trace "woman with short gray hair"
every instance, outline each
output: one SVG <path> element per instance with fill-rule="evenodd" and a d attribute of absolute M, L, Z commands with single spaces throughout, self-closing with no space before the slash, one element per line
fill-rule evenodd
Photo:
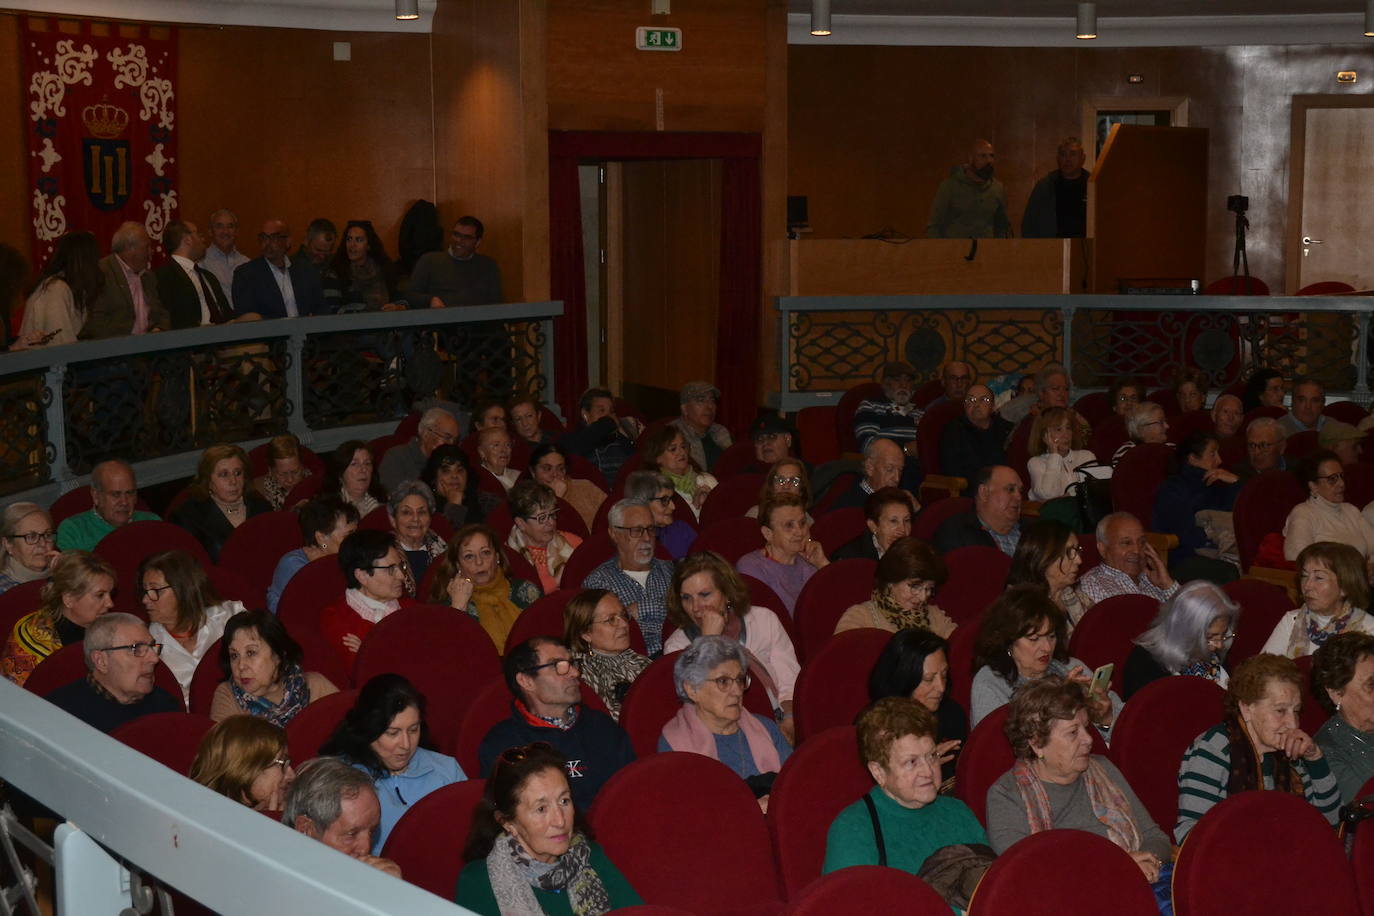
<path fill-rule="evenodd" d="M 435 507 L 435 498 L 429 486 L 418 480 L 407 480 L 400 483 L 391 493 L 387 502 L 387 511 L 398 546 L 404 554 L 412 578 L 407 584 L 407 593 L 413 595 L 433 559 L 443 554 L 447 547 L 446 541 L 431 529 L 431 521 Z"/>
<path fill-rule="evenodd" d="M 1168 426 L 1163 407 L 1151 401 L 1142 401 L 1133 408 L 1126 421 L 1127 433 L 1130 438 L 1117 449 L 1112 456 L 1111 463 L 1113 467 L 1117 466 L 1127 452 L 1138 444 L 1168 444 Z"/>
<path fill-rule="evenodd" d="M 47 577 L 61 555 L 55 548 L 55 527 L 48 512 L 34 502 L 15 502 L 5 507 L 0 523 L 0 595 L 18 585 Z"/>
<path fill-rule="evenodd" d="M 625 498 L 643 501 L 649 507 L 653 517 L 653 523 L 658 530 L 657 539 L 676 561 L 686 556 L 697 535 L 696 529 L 681 519 L 674 519 L 676 505 L 674 497 L 675 491 L 672 481 L 664 474 L 655 470 L 633 471 L 627 476 L 624 491 Z"/>
<path fill-rule="evenodd" d="M 1123 672 L 1123 698 L 1129 699 L 1132 694 L 1151 681 L 1174 675 L 1195 675 L 1213 681 L 1223 688 L 1227 688 L 1229 677 L 1223 663 L 1235 634 L 1242 608 L 1219 587 L 1207 580 L 1196 580 L 1181 587 L 1160 609 L 1149 628 L 1135 640 L 1136 645 L 1128 657 Z"/>

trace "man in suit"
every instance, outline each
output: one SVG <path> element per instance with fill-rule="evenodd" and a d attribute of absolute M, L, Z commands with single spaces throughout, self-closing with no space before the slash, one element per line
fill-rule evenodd
<path fill-rule="evenodd" d="M 171 328 L 180 329 L 223 323 L 232 319 L 232 308 L 217 278 L 211 272 L 196 263 L 205 256 L 207 245 L 197 226 L 187 221 L 175 220 L 166 225 L 163 238 L 164 246 L 171 255 L 170 259 L 154 272 L 159 296 L 170 317 Z"/>
<path fill-rule="evenodd" d="M 165 330 L 170 326 L 169 318 L 160 301 L 154 276 L 147 270 L 151 252 L 151 239 L 143 226 L 135 222 L 124 222 L 115 232 L 112 239 L 112 254 L 100 260 L 99 265 L 104 278 L 102 291 L 91 306 L 85 323 L 79 335 L 79 339 L 100 339 Z"/>
<path fill-rule="evenodd" d="M 324 313 L 323 293 L 318 277 L 298 260 L 294 263 L 287 255 L 291 240 L 290 228 L 282 219 L 272 218 L 264 223 L 259 234 L 262 256 L 236 268 L 232 288 L 232 299 L 237 317 L 253 316 L 264 319 L 291 317 Z"/>

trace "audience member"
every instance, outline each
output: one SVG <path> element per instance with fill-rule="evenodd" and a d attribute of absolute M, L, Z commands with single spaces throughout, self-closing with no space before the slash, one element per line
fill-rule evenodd
<path fill-rule="evenodd" d="M 1286 433 L 1279 421 L 1269 417 L 1258 417 L 1250 422 L 1245 429 L 1245 437 L 1248 460 L 1231 468 L 1237 477 L 1243 481 L 1269 470 L 1288 470 L 1284 454 L 1286 447 Z"/>
<path fill-rule="evenodd" d="M 500 270 L 495 261 L 477 252 L 484 235 L 484 225 L 474 216 L 463 216 L 452 227 L 450 245 L 446 251 L 428 253 L 419 258 L 412 273 L 407 299 L 411 308 L 438 308 L 454 306 L 497 304 L 502 302 Z"/>
<path fill-rule="evenodd" d="M 730 433 L 723 425 L 715 422 L 720 391 L 708 381 L 693 381 L 684 385 L 680 391 L 680 416 L 668 424 L 681 433 L 689 456 L 699 470 L 711 471 L 720 457 L 733 443 Z"/>
<path fill-rule="evenodd" d="M 234 273 L 238 267 L 248 263 L 251 259 L 237 250 L 238 217 L 229 209 L 218 209 L 210 215 L 210 230 L 211 242 L 199 264 L 215 276 L 222 290 L 228 297 L 232 309 L 234 305 L 232 291 Z"/>
<path fill-rule="evenodd" d="M 0 664 L 0 674 L 21 687 L 37 665 L 62 647 L 82 640 L 88 627 L 113 606 L 111 597 L 116 581 L 115 569 L 101 558 L 81 550 L 65 551 L 53 567 L 50 580 L 42 589 L 39 608 L 16 621 L 9 635 Z"/>
<path fill-rule="evenodd" d="M 779 598 L 790 614 L 795 613 L 796 601 L 806 583 L 820 569 L 830 564 L 821 543 L 810 538 L 811 520 L 807 514 L 804 502 L 798 494 L 780 493 L 769 497 L 760 506 L 759 521 L 765 544 L 761 550 L 751 552 L 741 557 L 737 564 L 738 570 L 767 584 Z"/>
<path fill-rule="evenodd" d="M 277 614 L 281 598 L 291 579 L 307 564 L 323 557 L 336 555 L 343 540 L 357 529 L 360 519 L 357 508 L 335 496 L 326 494 L 318 496 L 303 504 L 296 515 L 304 546 L 287 553 L 279 560 L 266 596 L 268 609 Z"/>
<path fill-rule="evenodd" d="M 1290 411 L 1278 420 L 1289 435 L 1309 430 L 1321 430 L 1328 419 L 1322 412 L 1325 402 L 1325 390 L 1321 383 L 1310 378 L 1296 380 L 1293 386 Z"/>
<path fill-rule="evenodd" d="M 614 395 L 608 390 L 603 388 L 591 388 L 582 394 L 579 404 L 582 426 L 568 430 L 559 442 L 571 452 L 588 460 L 601 472 L 607 484 L 614 484 L 625 461 L 634 453 L 636 441 L 644 429 L 643 424 L 633 417 L 620 418 L 616 416 Z"/>
<path fill-rule="evenodd" d="M 667 611 L 667 595 L 674 572 L 673 564 L 655 556 L 655 526 L 652 510 L 643 501 L 627 497 L 616 503 L 608 513 L 609 536 L 616 547 L 616 555 L 596 567 L 581 584 L 586 589 L 605 589 L 619 598 L 630 616 L 636 620 L 650 656 L 656 656 L 662 652 L 662 630 Z M 576 647 L 577 641 L 569 637 L 569 644 Z"/>
<path fill-rule="evenodd" d="M 321 757 L 306 762 L 285 797 L 282 818 L 283 824 L 344 854 L 393 877 L 401 878 L 401 870 L 395 862 L 369 854 L 373 837 L 381 823 L 381 807 L 370 777 L 342 760 L 329 757 Z"/>
<path fill-rule="evenodd" d="M 523 480 L 511 489 L 509 500 L 513 522 L 507 545 L 530 563 L 539 575 L 540 585 L 545 594 L 551 594 L 560 588 L 565 565 L 573 552 L 582 542 L 582 538 L 576 534 L 558 529 L 558 503 L 552 489 L 535 480 Z"/>
<path fill-rule="evenodd" d="M 196 225 L 188 221 L 173 220 L 163 229 L 162 244 L 171 257 L 154 274 L 160 301 L 169 313 L 169 329 L 183 329 L 225 323 L 233 318 L 232 305 L 214 274 L 197 264 L 206 255 L 206 242 Z"/>
<path fill-rule="evenodd" d="M 338 555 L 346 585 L 343 595 L 320 610 L 319 626 L 320 632 L 346 669 L 351 670 L 363 640 L 375 625 L 397 610 L 415 603 L 405 592 L 407 572 L 404 556 L 391 532 L 364 529 L 347 536 L 341 544 Z"/>
<path fill-rule="evenodd" d="M 338 233 L 335 224 L 327 218 L 315 218 L 308 224 L 305 235 L 305 240 L 295 255 L 295 259 L 308 271 L 322 288 L 324 277 L 333 256 Z"/>
<path fill-rule="evenodd" d="M 916 456 L 917 427 L 925 412 L 913 404 L 916 371 L 909 363 L 898 361 L 884 363 L 880 375 L 880 382 L 883 390 L 882 397 L 861 401 L 854 415 L 853 428 L 855 437 L 861 449 L 865 449 L 870 442 L 879 437 L 895 442 L 907 456 Z"/>
<path fill-rule="evenodd" d="M 490 428 L 497 428 L 510 432 L 506 405 L 498 400 L 491 400 L 484 403 L 480 403 L 474 408 L 473 417 L 472 432 L 478 432 Z"/>
<path fill-rule="evenodd" d="M 686 556 L 697 535 L 697 531 L 686 521 L 674 518 L 676 507 L 675 492 L 671 479 L 658 471 L 645 470 L 631 472 L 626 478 L 624 490 L 626 498 L 643 502 L 648 506 L 653 517 L 652 525 L 657 529 L 656 539 L 676 561 Z"/>
<path fill-rule="evenodd" d="M 444 516 L 455 529 L 467 524 L 481 521 L 485 514 L 482 508 L 477 477 L 473 472 L 466 452 L 459 445 L 440 445 L 431 452 L 421 473 L 421 481 L 430 487 L 435 499 L 435 513 Z"/>
<path fill-rule="evenodd" d="M 125 222 L 115 232 L 112 241 L 112 253 L 98 262 L 104 280 L 97 296 L 87 307 L 85 319 L 78 336 L 81 340 L 100 339 L 166 330 L 171 327 L 169 317 L 159 298 L 155 277 L 148 269 L 151 252 L 151 239 L 141 223 Z"/>
<path fill-rule="evenodd" d="M 677 493 L 681 495 L 698 518 L 707 495 L 718 483 L 717 478 L 702 470 L 702 466 L 691 457 L 684 436 L 677 426 L 670 424 L 644 436 L 640 447 L 643 458 L 641 466 L 644 470 L 656 471 L 667 477 Z"/>
<path fill-rule="evenodd" d="M 901 486 L 904 472 L 904 460 L 901 447 L 890 439 L 878 437 L 870 439 L 864 447 L 863 476 L 833 501 L 832 509 L 863 506 L 872 495 L 881 489 Z"/>
<path fill-rule="evenodd" d="M 889 697 L 913 700 L 933 715 L 938 726 L 934 752 L 940 763 L 942 781 L 939 789 L 944 794 L 953 790 L 958 752 L 968 733 L 968 714 L 949 693 L 949 649 L 947 641 L 927 629 L 907 628 L 895 632 L 875 663 L 868 680 L 869 699 L 875 703 Z"/>
<path fill-rule="evenodd" d="M 92 469 L 90 486 L 93 505 L 91 509 L 63 520 L 57 528 L 56 544 L 59 550 L 92 550 L 110 532 L 133 521 L 158 520 L 158 515 L 137 509 L 138 491 L 133 467 L 123 460 L 108 460 L 98 464 Z"/>
<path fill-rule="evenodd" d="M 1244 415 L 1241 400 L 1234 395 L 1226 393 L 1219 395 L 1213 405 L 1211 413 L 1213 424 L 1213 430 L 1219 439 L 1229 439 L 1240 431 Z"/>
<path fill-rule="evenodd" d="M 447 552 L 440 561 L 432 581 L 428 598 L 431 603 L 446 604 L 465 611 L 479 623 L 492 639 L 498 653 L 503 652 L 508 634 L 519 614 L 542 595 L 537 585 L 511 576 L 505 554 L 492 530 L 481 524 L 469 524 L 455 532 Z"/>
<path fill-rule="evenodd" d="M 979 138 L 972 145 L 967 161 L 951 168 L 950 173 L 938 187 L 931 209 L 926 229 L 927 238 L 949 238 L 954 239 L 1011 237 L 1011 226 L 1007 211 L 1005 187 L 994 176 L 995 150 L 990 142 Z"/>
<path fill-rule="evenodd" d="M 303 480 L 311 476 L 311 471 L 302 464 L 299 439 L 291 433 L 273 437 L 267 444 L 266 457 L 267 469 L 266 473 L 253 479 L 253 491 L 270 505 L 271 509 L 296 508 L 286 506 L 286 500 L 293 488 Z"/>
<path fill-rule="evenodd" d="M 651 663 L 650 658 L 632 650 L 630 638 L 630 614 L 615 593 L 601 588 L 585 588 L 569 601 L 564 610 L 564 640 L 569 645 L 582 682 L 593 690 L 605 705 L 612 718 L 618 721 L 623 700 L 633 682 Z"/>
<path fill-rule="evenodd" d="M 1284 404 L 1286 385 L 1282 375 L 1276 369 L 1262 368 L 1257 370 L 1248 378 L 1242 396 L 1242 411 L 1247 414 L 1260 406 L 1281 408 Z"/>
<path fill-rule="evenodd" d="M 1070 485 L 1078 479 L 1076 472 L 1080 466 L 1096 463 L 1096 456 L 1087 449 L 1081 420 L 1072 408 L 1050 408 L 1037 415 L 1032 425 L 1029 442 L 1031 456 L 1027 464 L 1032 486 L 1028 495 L 1031 500 L 1043 502 L 1065 496 Z"/>
<path fill-rule="evenodd" d="M 1346 423 L 1327 417 L 1321 428 L 1318 440 L 1318 448 L 1332 451 L 1343 465 L 1361 462 L 1361 450 L 1368 432 Z"/>
<path fill-rule="evenodd" d="M 1140 404 L 1144 402 L 1146 393 L 1144 386 L 1133 378 L 1127 376 L 1118 378 L 1108 388 L 1108 400 L 1112 411 L 1126 421 Z"/>
<path fill-rule="evenodd" d="M 868 601 L 849 607 L 836 623 L 834 633 L 861 628 L 872 628 L 896 632 L 910 628 L 920 628 L 942 638 L 948 637 L 958 625 L 939 608 L 929 602 L 932 595 L 947 580 L 948 572 L 942 559 L 929 544 L 916 538 L 904 537 L 895 542 L 877 563 L 871 597 Z"/>
<path fill-rule="evenodd" d="M 1350 545 L 1326 541 L 1320 541 L 1309 545 L 1297 556 L 1298 588 L 1304 603 L 1281 618 L 1263 647 L 1262 652 L 1293 658 L 1309 655 L 1333 636 L 1344 631 L 1374 633 L 1374 616 L 1369 615 L 1370 590 L 1365 559 Z"/>
<path fill-rule="evenodd" d="M 274 319 L 324 313 L 324 301 L 318 273 L 306 258 L 298 256 L 294 261 L 287 255 L 291 239 L 290 227 L 282 220 L 274 218 L 265 221 L 258 236 L 262 255 L 234 269 L 231 297 L 237 317 L 256 316 L 263 319 Z"/>
<path fill-rule="evenodd" d="M 96 238 L 91 232 L 67 232 L 56 240 L 53 253 L 44 267 L 39 282 L 27 299 L 19 329 L 19 341 L 13 349 L 39 345 L 62 345 L 76 342 L 97 300 L 101 298 L 107 275 Z"/>
<path fill-rule="evenodd" d="M 326 677 L 316 672 L 304 672 L 302 666 L 303 654 L 300 646 L 288 633 L 276 616 L 258 608 L 236 614 L 226 622 L 221 642 L 219 661 L 225 680 L 217 686 L 212 698 L 210 718 L 218 722 L 232 716 L 246 714 L 264 719 L 283 728 L 311 703 L 339 691 Z"/>
<path fill-rule="evenodd" d="M 750 434 L 754 449 L 754 461 L 740 470 L 747 472 L 763 472 L 777 462 L 789 458 L 800 460 L 794 453 L 796 436 L 791 426 L 775 413 L 770 412 L 761 416 L 751 425 Z"/>
<path fill-rule="evenodd" d="M 1234 565 L 1199 553 L 1203 549 L 1216 552 L 1220 547 L 1197 522 L 1197 514 L 1204 510 L 1231 511 L 1239 488 L 1237 476 L 1220 466 L 1219 445 L 1215 436 L 1205 431 L 1195 431 L 1182 440 L 1171 463 L 1174 470 L 1157 489 L 1154 504 L 1152 531 L 1177 535 L 1180 546 L 1171 551 L 1170 564 L 1172 574 L 1179 579 L 1210 578 L 1222 584 L 1239 576 Z"/>
<path fill-rule="evenodd" d="M 1141 594 L 1164 602 L 1178 590 L 1179 584 L 1169 573 L 1165 563 L 1147 539 L 1141 522 L 1129 512 L 1115 512 L 1103 517 L 1098 523 L 1094 534 L 1101 561 L 1079 579 L 1078 591 L 1088 609 L 1108 597 L 1127 594 Z"/>
<path fill-rule="evenodd" d="M 288 753 L 287 736 L 284 729 L 265 720 L 246 715 L 235 715 L 216 723 L 202 739 L 188 774 L 190 779 L 236 802 L 260 811 L 278 812 L 282 809 L 285 797 L 296 776 Z"/>
<path fill-rule="evenodd" d="M 133 615 L 118 612 L 101 615 L 89 624 L 84 635 L 83 651 L 88 675 L 48 693 L 46 699 L 55 706 L 107 735 L 127 723 L 148 714 L 185 711 L 182 702 L 155 684 L 154 673 L 162 646 L 153 639 L 144 623 Z"/>
<path fill-rule="evenodd" d="M 322 277 L 322 290 L 326 311 L 344 313 L 405 308 L 404 303 L 397 303 L 394 266 L 370 220 L 350 220 L 345 227 L 342 244 L 329 260 Z"/>
<path fill-rule="evenodd" d="M 0 588 L 0 595 L 18 585 L 48 577 L 62 555 L 54 548 L 55 534 L 49 513 L 37 504 L 30 502 L 15 502 L 5 507 L 0 519 Z"/>
<path fill-rule="evenodd" d="M 1144 401 L 1134 406 L 1126 420 L 1126 427 L 1129 438 L 1116 449 L 1111 458 L 1112 467 L 1116 467 L 1131 449 L 1142 444 L 1169 444 L 1168 435 L 1168 425 L 1163 408 L 1154 402 Z"/>
<path fill-rule="evenodd" d="M 338 496 L 341 500 L 353 506 L 361 518 L 365 518 L 386 502 L 386 491 L 379 475 L 374 473 L 375 465 L 374 456 L 369 446 L 361 440 L 349 440 L 338 446 L 331 454 L 326 463 L 327 475 L 320 488 L 321 494 Z M 388 456 L 399 450 L 394 448 L 386 452 Z M 398 484 L 403 480 L 412 478 L 400 477 L 394 482 Z"/>
<path fill-rule="evenodd" d="M 435 504 L 434 495 L 424 483 L 416 480 L 402 482 L 388 497 L 387 512 L 397 546 L 403 555 L 406 594 L 414 595 L 433 559 L 444 554 L 448 544 L 431 527 Z"/>
<path fill-rule="evenodd" d="M 188 497 L 171 513 L 171 521 L 191 533 L 204 547 L 212 562 L 216 562 L 223 546 L 234 530 L 249 518 L 271 510 L 271 506 L 250 489 L 250 463 L 246 452 L 239 445 L 220 443 L 206 448 L 199 461 L 196 474 L 188 488 Z"/>
<path fill-rule="evenodd" d="M 1199 579 L 1182 587 L 1161 606 L 1149 628 L 1137 638 L 1123 669 L 1123 697 L 1127 700 L 1142 687 L 1155 680 L 1178 675 L 1203 677 L 1225 688 L 1230 680 L 1224 663 L 1238 625 L 1241 608 L 1215 584 Z"/>
<path fill-rule="evenodd" d="M 501 425 L 489 426 L 478 431 L 477 452 L 481 463 L 480 470 L 489 473 L 508 494 L 520 476 L 520 470 L 509 466 L 512 452 L 512 443 L 511 438 L 502 421 Z"/>
<path fill-rule="evenodd" d="M 1299 462 L 1296 476 L 1307 488 L 1310 497 L 1290 511 L 1283 528 L 1283 546 L 1285 559 L 1295 560 L 1304 549 L 1317 542 L 1335 542 L 1351 546 L 1367 561 L 1374 559 L 1374 526 L 1357 507 L 1347 502 L 1344 470 L 1340 460 L 1330 451 L 1320 450 Z"/>
<path fill-rule="evenodd" d="M 973 510 L 956 514 L 945 520 L 936 531 L 933 544 L 942 555 L 959 547 L 979 545 L 996 547 L 1009 556 L 1014 555 L 1021 534 L 1019 524 L 1022 500 L 1022 484 L 1020 476 L 1011 468 L 1004 466 L 987 466 L 979 470 L 972 481 L 975 488 Z"/>
<path fill-rule="evenodd" d="M 972 481 L 981 467 L 1006 463 L 1005 444 L 1013 431 L 1013 423 L 993 411 L 994 396 L 986 385 L 974 384 L 969 387 L 963 399 L 964 413 L 947 424 L 940 434 L 940 469 L 944 474 Z"/>
<path fill-rule="evenodd" d="M 546 429 L 541 425 L 543 404 L 533 395 L 520 395 L 510 402 L 508 413 L 511 428 L 517 436 L 531 447 L 537 447 L 555 442 L 557 438 L 553 430 Z"/>
<path fill-rule="evenodd" d="M 1068 136 L 1062 139 L 1057 148 L 1057 167 L 1038 181 L 1032 190 L 1023 215 L 1021 234 L 1023 238 L 1081 238 L 1087 235 L 1086 211 L 1089 171 L 1084 168 L 1085 156 L 1082 144 L 1077 137 Z"/>
<path fill-rule="evenodd" d="M 1364 786 L 1374 775 L 1374 637 L 1364 633 L 1341 633 L 1331 638 L 1314 652 L 1312 672 L 1312 690 L 1314 699 L 1330 716 L 1314 736 L 1337 781 L 1343 804 L 1356 803 Z"/>
<path fill-rule="evenodd" d="M 1034 392 L 1020 393 L 1002 406 L 998 411 L 1001 416 L 1015 424 L 1044 410 L 1055 407 L 1068 408 L 1070 403 L 1071 388 L 1067 369 L 1062 364 L 1050 363 L 1038 370 L 1033 377 Z"/>
<path fill-rule="evenodd" d="M 405 480 L 419 479 L 429 456 L 440 445 L 457 444 L 461 434 L 461 424 L 453 414 L 442 408 L 434 407 L 425 411 L 421 416 L 415 437 L 405 445 L 392 447 L 382 456 L 379 476 L 383 487 L 390 491 Z"/>
<path fill-rule="evenodd" d="M 941 394 L 931 401 L 928 408 L 946 402 L 963 403 L 969 387 L 976 381 L 976 373 L 971 364 L 963 361 L 950 360 L 941 368 L 940 379 L 942 386 Z"/>
<path fill-rule="evenodd" d="M 565 501 L 578 513 L 589 531 L 592 527 L 598 511 L 606 498 L 606 492 L 592 481 L 570 477 L 568 471 L 569 456 L 566 450 L 559 444 L 549 441 L 535 447 L 530 457 L 529 473 L 534 480 L 550 489 L 558 499 Z"/>
<path fill-rule="evenodd" d="M 1067 631 L 1071 633 L 1086 611 L 1088 606 L 1076 587 L 1077 574 L 1082 563 L 1083 549 L 1075 533 L 1063 523 L 1052 519 L 1040 519 L 1027 527 L 1023 532 L 1013 556 L 1006 583 L 1007 587 L 1026 586 L 1042 589 L 1067 618 Z"/>
<path fill-rule="evenodd" d="M 895 487 L 886 487 L 876 491 L 864 502 L 864 510 L 866 531 L 837 549 L 832 556 L 832 560 L 855 558 L 880 560 L 895 542 L 910 535 L 913 519 L 915 515 L 914 502 L 908 492 Z"/>
<path fill-rule="evenodd" d="M 1208 391 L 1206 373 L 1201 370 L 1193 368 L 1182 368 L 1174 374 L 1173 390 L 1180 414 L 1204 409 Z"/>
<path fill-rule="evenodd" d="M 136 576 L 142 605 L 148 616 L 150 634 L 162 646 L 161 658 L 181 686 L 183 702 L 189 704 L 191 682 L 199 662 L 223 633 L 225 624 L 231 616 L 244 610 L 242 602 L 223 599 L 195 558 L 181 550 L 170 550 L 151 555 L 142 561 Z"/>

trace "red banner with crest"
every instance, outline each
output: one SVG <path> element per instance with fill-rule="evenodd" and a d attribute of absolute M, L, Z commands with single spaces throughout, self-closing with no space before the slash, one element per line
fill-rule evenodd
<path fill-rule="evenodd" d="M 35 268 L 47 262 L 57 238 L 69 231 L 92 231 L 105 251 L 115 230 L 126 220 L 143 224 L 156 244 L 178 207 L 175 93 L 176 53 L 175 31 L 172 27 L 26 16 L 23 32 L 27 85 L 24 118 L 28 138 L 32 251 Z"/>

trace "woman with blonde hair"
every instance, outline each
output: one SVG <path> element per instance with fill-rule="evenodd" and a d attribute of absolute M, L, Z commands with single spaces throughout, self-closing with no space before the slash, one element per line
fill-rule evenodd
<path fill-rule="evenodd" d="M 1096 456 L 1087 449 L 1085 426 L 1078 414 L 1070 408 L 1050 408 L 1037 416 L 1032 426 L 1029 439 L 1030 457 L 1027 467 L 1032 484 L 1027 498 L 1036 501 L 1046 501 L 1064 496 L 1068 488 L 1076 479 L 1075 471 L 1080 465 L 1096 462 Z"/>
<path fill-rule="evenodd" d="M 286 793 L 295 777 L 287 749 L 287 737 L 284 728 L 253 715 L 233 715 L 218 722 L 203 738 L 189 772 L 192 780 L 234 801 L 261 811 L 281 811 Z"/>
<path fill-rule="evenodd" d="M 111 595 L 116 582 L 116 572 L 104 559 L 84 551 L 68 551 L 63 554 L 53 569 L 52 577 L 42 590 L 39 609 L 23 617 L 15 624 L 0 658 L 0 674 L 21 687 L 36 666 L 63 646 L 84 640 L 85 627 L 113 606 Z"/>
<path fill-rule="evenodd" d="M 237 444 L 219 443 L 205 449 L 200 459 L 196 474 L 188 488 L 189 497 L 171 513 L 170 520 L 196 537 L 214 562 L 218 561 L 219 552 L 235 528 L 251 517 L 272 510 L 266 500 L 251 491 L 249 476 L 251 466 L 246 452 Z"/>

